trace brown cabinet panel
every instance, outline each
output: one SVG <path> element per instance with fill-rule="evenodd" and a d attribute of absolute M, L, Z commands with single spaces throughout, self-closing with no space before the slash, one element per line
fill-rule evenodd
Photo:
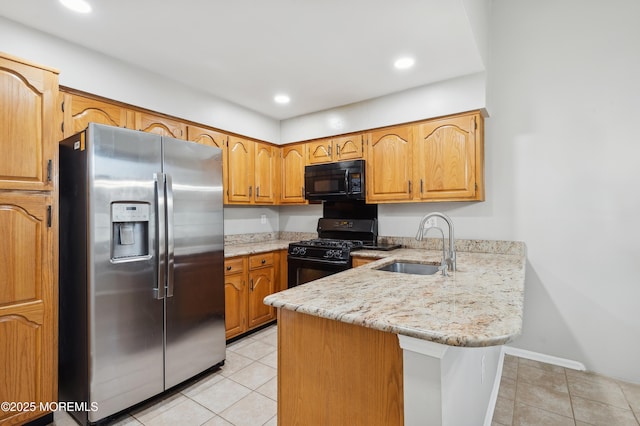
<path fill-rule="evenodd" d="M 271 320 L 275 319 L 275 309 L 263 303 L 263 299 L 267 296 L 275 292 L 275 272 L 273 266 L 270 266 L 249 271 L 249 309 L 248 320 L 250 328 L 263 324 Z"/>
<path fill-rule="evenodd" d="M 403 352 L 399 344 L 397 335 L 352 324 L 317 317 L 283 309 L 278 309 L 278 422 L 283 425 L 369 425 L 400 426 L 404 424 L 403 362 Z M 320 395 L 323 403 L 318 403 Z"/>
<path fill-rule="evenodd" d="M 286 249 L 278 252 L 274 251 L 245 256 L 239 256 L 225 259 L 225 313 L 226 339 L 232 338 L 275 319 L 275 309 L 264 304 L 263 299 L 270 294 L 276 292 L 277 280 L 282 279 L 281 272 L 281 252 L 284 252 L 286 263 Z M 286 280 L 286 270 L 284 279 Z"/>
<path fill-rule="evenodd" d="M 332 147 L 330 139 L 324 139 L 307 143 L 308 160 L 308 164 L 316 164 L 320 163 L 331 162 L 333 158 L 332 155 Z"/>
<path fill-rule="evenodd" d="M 284 204 L 306 204 L 304 193 L 305 145 L 303 144 L 285 146 L 282 149 L 281 179 L 281 193 L 280 202 Z"/>
<path fill-rule="evenodd" d="M 184 140 L 186 137 L 186 124 L 180 121 L 149 113 L 140 111 L 136 111 L 134 115 L 135 119 L 135 128 L 139 130 Z"/>
<path fill-rule="evenodd" d="M 268 252 L 266 253 L 262 253 L 250 256 L 249 261 L 249 268 L 254 269 L 267 266 L 271 266 L 275 264 L 275 258 L 276 252 Z"/>
<path fill-rule="evenodd" d="M 413 196 L 412 168 L 411 164 L 413 132 L 411 126 L 399 126 L 378 130 L 367 134 L 367 161 L 366 165 L 367 171 L 367 202 L 386 202 L 411 200 Z"/>
<path fill-rule="evenodd" d="M 254 142 L 239 137 L 231 136 L 228 143 L 227 157 L 228 159 L 227 185 L 228 203 L 248 204 L 253 200 L 254 152 Z"/>
<path fill-rule="evenodd" d="M 57 151 L 57 141 L 61 135 L 57 130 L 60 126 L 56 124 L 60 118 L 56 111 L 55 104 L 58 98 L 58 78 L 56 73 L 8 58 L 0 56 L 0 188 L 10 189 L 49 190 L 54 189 L 48 171 L 49 161 L 54 162 Z"/>
<path fill-rule="evenodd" d="M 323 139 L 318 140 L 307 143 L 308 159 L 308 164 L 314 164 L 355 159 L 363 158 L 363 134 L 354 134 L 340 137 Z"/>
<path fill-rule="evenodd" d="M 354 268 L 379 260 L 379 258 L 373 258 L 357 257 L 353 257 L 352 260 L 352 267 Z"/>
<path fill-rule="evenodd" d="M 248 301 L 247 297 L 246 270 L 239 273 L 225 275 L 225 316 L 226 338 L 228 339 L 238 335 L 247 330 L 247 305 Z"/>
<path fill-rule="evenodd" d="M 94 99 L 74 94 L 64 93 L 64 100 L 63 108 L 64 120 L 64 137 L 70 136 L 87 128 L 90 122 L 119 127 L 134 128 L 134 115 L 133 111 L 117 104 Z"/>
<path fill-rule="evenodd" d="M 277 170 L 276 166 L 277 162 L 277 148 L 271 145 L 262 143 L 256 143 L 254 148 L 255 150 L 254 175 L 254 185 L 255 189 L 254 196 L 254 202 L 258 204 L 273 204 L 276 200 L 275 194 L 277 186 L 277 181 L 276 177 Z"/>
<path fill-rule="evenodd" d="M 196 126 L 192 125 L 187 125 L 187 140 L 190 141 L 219 148 L 224 150 L 229 136 L 223 133 L 201 127 Z"/>
<path fill-rule="evenodd" d="M 0 191 L 0 243 L 0 257 L 3 267 L 0 279 L 0 366 L 3 376 L 0 382 L 0 401 L 44 402 L 57 401 L 57 367 L 56 362 L 57 346 L 57 294 L 55 285 L 57 250 L 52 228 L 48 226 L 48 209 L 52 200 L 49 194 L 5 191 Z M 45 413 L 37 412 L 0 412 L 0 423 L 21 424 Z M 54 216 L 52 225 L 56 226 Z"/>
<path fill-rule="evenodd" d="M 476 137 L 475 126 L 479 115 L 468 115 L 459 117 L 430 121 L 418 125 L 416 141 L 414 147 L 414 166 L 416 174 L 416 181 L 419 185 L 419 192 L 417 196 L 421 199 L 439 199 L 470 198 L 475 197 L 476 175 Z"/>
<path fill-rule="evenodd" d="M 339 160 L 341 161 L 346 160 L 359 159 L 363 158 L 363 134 L 357 134 L 333 139 L 332 141 L 334 160 Z"/>

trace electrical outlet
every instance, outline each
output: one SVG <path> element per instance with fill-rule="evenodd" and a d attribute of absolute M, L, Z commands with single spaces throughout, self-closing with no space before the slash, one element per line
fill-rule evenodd
<path fill-rule="evenodd" d="M 267 222 L 266 215 L 264 214 L 262 214 L 260 218 L 261 224 L 266 224 Z"/>
<path fill-rule="evenodd" d="M 437 219 L 434 217 L 432 217 L 427 220 L 427 227 L 436 227 L 437 225 Z"/>

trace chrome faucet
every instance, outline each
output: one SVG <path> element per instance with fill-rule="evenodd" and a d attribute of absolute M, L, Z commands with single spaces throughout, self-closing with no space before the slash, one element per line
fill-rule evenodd
<path fill-rule="evenodd" d="M 430 228 L 434 228 L 439 230 L 442 234 L 442 247 L 443 251 L 442 266 L 442 271 L 443 275 L 447 276 L 447 269 L 454 271 L 456 270 L 456 255 L 454 239 L 454 228 L 452 220 L 445 214 L 437 212 L 433 212 L 426 215 L 421 219 L 416 237 L 416 240 L 421 241 L 425 236 Z M 444 231 L 440 227 L 433 225 L 426 226 L 430 218 L 441 218 L 447 223 L 449 240 L 448 254 L 445 254 L 445 241 Z"/>

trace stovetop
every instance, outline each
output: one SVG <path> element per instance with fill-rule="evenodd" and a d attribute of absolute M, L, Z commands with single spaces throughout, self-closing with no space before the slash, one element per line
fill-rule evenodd
<path fill-rule="evenodd" d="M 328 248 L 341 248 L 345 249 L 347 248 L 352 249 L 355 247 L 360 247 L 364 245 L 363 241 L 359 240 L 344 240 L 340 239 L 318 238 L 319 239 L 306 240 L 298 242 L 292 244 L 299 246 L 309 247 Z"/>

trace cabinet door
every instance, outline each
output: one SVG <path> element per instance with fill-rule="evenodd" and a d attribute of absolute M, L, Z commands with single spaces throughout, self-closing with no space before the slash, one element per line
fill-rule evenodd
<path fill-rule="evenodd" d="M 408 201 L 413 198 L 412 166 L 411 162 L 412 148 L 412 126 L 398 126 L 390 128 L 378 130 L 367 134 L 367 160 L 366 164 L 367 172 L 366 180 L 367 184 L 367 202 L 379 202 Z"/>
<path fill-rule="evenodd" d="M 323 139 L 321 140 L 315 141 L 307 143 L 308 159 L 308 164 L 315 164 L 322 163 L 331 162 L 333 158 L 332 155 L 332 145 L 331 140 L 327 139 Z"/>
<path fill-rule="evenodd" d="M 415 177 L 417 188 L 417 197 L 422 200 L 459 199 L 474 199 L 476 190 L 476 122 L 478 115 L 469 115 L 430 121 L 418 125 L 417 132 L 418 136 L 414 145 L 414 159 Z"/>
<path fill-rule="evenodd" d="M 68 137 L 87 128 L 88 124 L 91 122 L 118 127 L 133 128 L 134 122 L 133 111 L 116 104 L 81 96 L 74 94 L 65 93 L 62 108 L 64 119 L 64 136 Z"/>
<path fill-rule="evenodd" d="M 363 156 L 363 137 L 362 133 L 357 135 L 352 135 L 338 138 L 334 138 L 332 141 L 334 160 L 344 160 L 361 159 Z"/>
<path fill-rule="evenodd" d="M 254 166 L 254 142 L 233 136 L 229 137 L 227 156 L 228 160 L 227 185 L 227 195 L 229 203 L 248 204 L 252 201 L 253 196 Z"/>
<path fill-rule="evenodd" d="M 187 140 L 210 146 L 216 147 L 224 150 L 228 139 L 228 135 L 213 130 L 191 125 L 187 125 Z"/>
<path fill-rule="evenodd" d="M 47 212 L 50 201 L 49 196 L 37 194 L 28 195 L 5 192 L 0 194 L 0 256 L 2 260 L 2 272 L 0 276 L 0 350 L 0 368 L 2 379 L 0 383 L 0 401 L 31 402 L 35 403 L 57 401 L 57 367 L 55 363 L 57 356 L 57 294 L 55 290 L 57 256 L 57 244 L 54 240 L 52 228 L 48 226 Z M 45 414 L 44 412 L 0 412 L 0 423 L 20 424 Z"/>
<path fill-rule="evenodd" d="M 229 275 L 225 275 L 225 314 L 226 340 L 240 334 L 247 330 L 247 299 L 248 295 L 246 281 L 246 270 L 241 273 L 237 273 Z"/>
<path fill-rule="evenodd" d="M 304 197 L 304 191 L 305 145 L 299 144 L 300 145 L 286 146 L 282 148 L 281 187 L 281 193 L 280 202 L 288 204 L 306 204 L 307 202 Z"/>
<path fill-rule="evenodd" d="M 186 126 L 183 122 L 144 112 L 136 111 L 135 114 L 135 128 L 142 131 L 158 134 L 158 135 L 171 137 L 179 139 L 186 139 Z"/>
<path fill-rule="evenodd" d="M 254 202 L 260 204 L 274 204 L 276 199 L 277 179 L 277 147 L 268 144 L 260 143 L 255 143 L 254 184 L 255 189 L 254 194 Z"/>
<path fill-rule="evenodd" d="M 275 319 L 275 312 L 274 308 L 263 303 L 263 299 L 267 296 L 275 292 L 275 275 L 274 266 L 251 270 L 249 273 L 249 329 L 263 324 L 271 320 Z"/>
<path fill-rule="evenodd" d="M 58 97 L 58 76 L 53 72 L 0 56 L 0 188 L 12 189 L 45 190 L 53 189 L 50 171 L 57 153 L 57 142 L 61 135 L 57 129 L 60 129 L 60 115 L 57 111 L 56 104 Z"/>

